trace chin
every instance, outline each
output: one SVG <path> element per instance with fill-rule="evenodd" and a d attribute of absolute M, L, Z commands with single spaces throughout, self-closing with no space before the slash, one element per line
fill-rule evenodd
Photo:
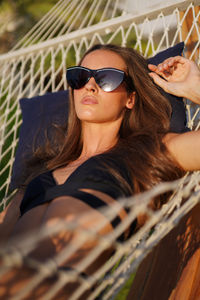
<path fill-rule="evenodd" d="M 79 120 L 84 121 L 91 121 L 93 122 L 99 118 L 95 115 L 97 114 L 95 114 L 90 111 L 85 111 L 83 112 L 77 113 L 77 118 L 78 116 Z"/>

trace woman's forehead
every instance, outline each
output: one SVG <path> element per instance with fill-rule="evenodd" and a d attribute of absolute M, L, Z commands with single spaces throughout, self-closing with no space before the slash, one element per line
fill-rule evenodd
<path fill-rule="evenodd" d="M 90 53 L 85 56 L 81 63 L 81 66 L 86 67 L 92 69 L 108 68 L 109 67 L 115 68 L 123 70 L 126 70 L 126 65 L 124 61 L 120 55 L 112 51 L 108 50 L 103 50 L 99 49 L 101 50 L 96 50 Z"/>

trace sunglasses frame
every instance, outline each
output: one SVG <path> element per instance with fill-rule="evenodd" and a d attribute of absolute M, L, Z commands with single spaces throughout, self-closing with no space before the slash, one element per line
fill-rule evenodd
<path fill-rule="evenodd" d="M 124 80 L 130 87 L 130 81 L 129 76 L 127 76 L 125 72 L 121 70 L 114 68 L 107 68 L 95 69 L 91 69 L 80 66 L 75 66 L 67 69 L 67 73 L 66 75 L 69 86 L 73 89 L 79 89 L 83 87 L 92 77 L 96 80 L 95 81 L 100 88 L 106 92 L 110 92 L 113 91 L 120 86 L 120 85 Z M 112 89 L 107 91 L 103 89 L 103 85 L 102 87 L 97 77 L 99 72 L 100 73 L 104 71 L 116 71 L 114 72 L 119 73 L 123 76 L 122 77 L 119 81 L 119 83 L 116 87 Z M 77 88 L 70 84 L 70 79 L 68 78 L 70 70 L 82 70 L 87 72 L 88 74 L 88 76 L 86 80 L 81 83 L 83 84 L 79 84 Z"/>

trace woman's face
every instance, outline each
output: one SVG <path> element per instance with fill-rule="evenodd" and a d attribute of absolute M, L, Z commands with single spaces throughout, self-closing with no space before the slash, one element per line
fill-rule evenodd
<path fill-rule="evenodd" d="M 74 100 L 75 108 L 78 118 L 83 122 L 102 123 L 109 122 L 113 122 L 117 120 L 121 120 L 122 121 L 125 109 L 132 109 L 134 105 L 134 95 L 127 94 L 126 85 L 127 84 L 123 83 L 117 88 L 111 92 L 106 92 L 101 89 L 94 80 L 93 76 L 82 88 L 74 90 Z M 108 67 L 112 68 L 116 68 L 120 70 L 126 71 L 126 66 L 122 58 L 117 54 L 111 51 L 105 50 L 95 50 L 87 55 L 82 61 L 81 66 L 91 69 L 99 69 Z"/>

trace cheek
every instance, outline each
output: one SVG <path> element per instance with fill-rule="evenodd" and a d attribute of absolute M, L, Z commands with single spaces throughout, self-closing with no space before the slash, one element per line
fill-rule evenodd
<path fill-rule="evenodd" d="M 80 102 L 79 104 L 80 100 L 78 99 L 81 99 L 81 89 L 77 90 L 74 90 L 73 94 L 74 93 L 73 99 L 74 97 L 74 106 L 77 113 L 77 109 L 78 111 L 80 104 L 79 106 Z"/>
<path fill-rule="evenodd" d="M 127 98 L 125 93 L 119 93 L 121 94 L 112 95 L 108 94 L 106 98 L 105 96 L 105 101 L 103 103 L 105 111 L 112 111 L 116 113 L 118 112 L 119 114 L 125 108 L 127 99 L 125 98 Z"/>
<path fill-rule="evenodd" d="M 79 90 L 74 90 L 73 93 L 74 103 L 76 103 L 80 97 L 81 92 L 80 94 L 81 91 L 80 88 Z"/>

